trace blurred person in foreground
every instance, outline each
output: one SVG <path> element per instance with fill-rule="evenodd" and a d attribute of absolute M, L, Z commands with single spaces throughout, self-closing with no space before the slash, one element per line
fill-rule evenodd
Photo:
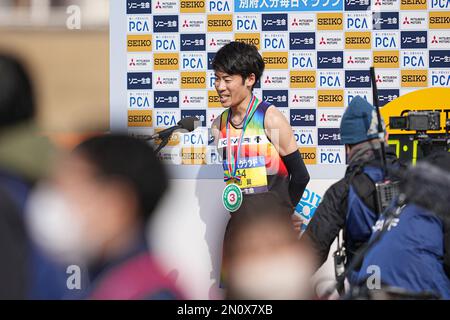
<path fill-rule="evenodd" d="M 17 286 L 24 285 L 22 299 L 59 299 L 63 294 L 66 287 L 66 269 L 50 259 L 38 249 L 22 230 L 24 208 L 30 191 L 38 180 L 45 177 L 51 165 L 54 150 L 48 139 L 40 135 L 35 120 L 36 109 L 34 88 L 31 80 L 24 66 L 15 58 L 0 53 L 0 187 L 10 202 L 9 207 L 18 215 L 14 218 L 17 228 L 13 227 L 8 231 L 19 230 L 14 236 L 16 240 L 14 242 L 22 252 L 17 251 L 25 265 L 23 268 L 19 267 L 11 274 L 12 270 L 2 272 L 1 276 L 5 277 L 9 281 L 20 273 L 24 280 Z M 2 246 L 15 245 L 1 242 Z M 8 214 L 3 210 L 2 215 Z"/>
<path fill-rule="evenodd" d="M 392 208 L 393 216 L 382 215 L 373 228 L 373 232 L 370 242 L 374 241 L 383 232 L 381 236 L 366 253 L 358 277 L 359 289 L 368 287 L 375 284 L 372 274 L 366 270 L 373 270 L 373 266 L 379 268 L 379 287 L 383 286 L 384 290 L 396 288 L 396 292 L 401 293 L 404 298 L 409 296 L 423 299 L 427 295 L 450 300 L 450 156 L 449 152 L 440 152 L 431 155 L 407 170 L 400 187 L 401 197 L 405 197 L 397 208 Z"/>
<path fill-rule="evenodd" d="M 269 192 L 264 200 L 251 198 L 242 204 L 252 209 L 245 215 L 239 216 L 240 222 L 228 235 L 230 239 L 224 249 L 227 260 L 227 284 L 226 299 L 310 299 L 314 297 L 310 281 L 315 264 L 311 252 L 299 242 L 297 234 L 292 228 L 290 217 L 290 209 L 283 205 L 275 193 Z"/>
<path fill-rule="evenodd" d="M 63 261 L 80 263 L 87 267 L 89 274 L 81 273 L 81 277 L 88 278 L 89 286 L 79 298 L 98 299 L 182 299 L 181 295 L 151 255 L 145 236 L 147 223 L 168 185 L 165 169 L 156 157 L 152 148 L 143 141 L 123 135 L 105 135 L 88 139 L 81 144 L 58 165 L 50 181 L 40 186 L 32 196 L 29 206 L 29 226 L 35 239 L 52 255 Z M 82 279 L 80 283 L 86 283 L 86 279 Z"/>

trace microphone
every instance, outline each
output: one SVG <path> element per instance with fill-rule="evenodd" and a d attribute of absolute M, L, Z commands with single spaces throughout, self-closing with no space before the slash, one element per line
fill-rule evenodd
<path fill-rule="evenodd" d="M 175 130 L 182 129 L 186 130 L 189 132 L 191 132 L 196 129 L 196 122 L 198 125 L 199 119 L 195 117 L 185 117 L 177 123 L 177 125 L 166 129 L 152 135 L 148 140 L 160 139 L 163 140 L 169 137 Z"/>

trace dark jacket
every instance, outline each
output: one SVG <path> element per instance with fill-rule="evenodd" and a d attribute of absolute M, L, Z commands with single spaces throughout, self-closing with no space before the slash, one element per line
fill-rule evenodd
<path fill-rule="evenodd" d="M 360 147 L 356 147 L 351 158 L 344 177 L 328 189 L 309 224 L 303 236 L 304 240 L 310 242 L 317 255 L 319 268 L 327 259 L 331 245 L 338 235 L 340 230 L 344 229 L 344 240 L 346 244 L 348 257 L 347 264 L 350 262 L 352 254 L 363 244 L 369 240 L 371 233 L 371 228 L 378 218 L 376 207 L 375 188 L 374 183 L 384 179 L 379 151 L 374 149 L 370 143 L 363 143 Z M 388 148 L 386 154 L 388 166 L 391 170 L 402 167 L 394 153 Z M 359 184 L 365 188 L 358 188 Z"/>

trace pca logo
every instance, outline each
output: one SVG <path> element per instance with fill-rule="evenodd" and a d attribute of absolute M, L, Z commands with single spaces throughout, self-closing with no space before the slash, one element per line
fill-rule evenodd
<path fill-rule="evenodd" d="M 231 12 L 232 8 L 232 1 L 222 0 L 208 0 L 208 11 L 214 13 L 220 13 L 227 12 Z"/>
<path fill-rule="evenodd" d="M 450 87 L 450 70 L 430 70 L 430 86 L 435 87 Z"/>
<path fill-rule="evenodd" d="M 301 199 L 297 205 L 295 211 L 300 214 L 303 219 L 303 223 L 301 227 L 301 232 L 305 231 L 309 223 L 313 217 L 317 208 L 321 201 L 322 197 L 318 194 L 312 190 L 307 188 L 304 192 Z"/>
<path fill-rule="evenodd" d="M 427 62 L 428 62 L 427 51 L 425 50 L 417 50 L 415 51 L 402 51 L 401 54 L 401 67 L 403 68 L 416 69 L 422 68 L 426 68 L 428 67 Z"/>
<path fill-rule="evenodd" d="M 127 27 L 128 25 L 127 32 L 130 33 L 138 33 L 136 34 L 143 33 L 150 33 L 151 29 L 150 29 L 152 24 L 151 21 L 151 16 L 128 16 L 128 22 Z"/>
<path fill-rule="evenodd" d="M 372 91 L 369 89 L 347 89 L 349 90 L 345 90 L 345 97 L 346 105 L 349 105 L 355 96 L 359 96 L 361 97 L 370 103 L 373 104 L 372 97 Z"/>
<path fill-rule="evenodd" d="M 278 107 L 285 108 L 289 107 L 288 94 L 288 90 L 263 90 L 263 100 Z"/>
<path fill-rule="evenodd" d="M 154 51 L 157 52 L 175 52 L 179 51 L 179 49 L 180 39 L 178 34 L 157 34 L 156 33 L 154 43 L 155 41 L 155 46 Z"/>
<path fill-rule="evenodd" d="M 289 53 L 290 59 L 290 69 L 293 70 L 301 70 L 316 69 L 316 61 L 317 61 L 316 57 L 315 52 L 305 51 L 301 51 L 303 52 L 291 52 Z"/>
<path fill-rule="evenodd" d="M 192 132 L 188 133 L 184 133 L 182 136 L 182 145 L 185 146 L 207 146 L 208 144 L 208 132 L 207 128 L 198 128 L 198 129 Z"/>
<path fill-rule="evenodd" d="M 338 71 L 319 71 L 318 74 L 319 81 L 318 88 L 334 88 L 343 87 L 344 81 L 344 73 L 343 69 Z"/>
<path fill-rule="evenodd" d="M 346 13 L 345 22 L 346 20 L 346 30 L 353 31 L 363 31 L 372 30 L 372 17 L 369 10 L 369 12 L 354 12 Z"/>
<path fill-rule="evenodd" d="M 330 164 L 337 165 L 344 164 L 345 162 L 345 152 L 344 147 L 318 147 L 319 160 L 319 164 Z"/>
<path fill-rule="evenodd" d="M 316 125 L 316 110 L 314 109 L 290 109 L 290 122 L 291 126 L 296 127 L 300 127 L 304 126 L 309 127 L 315 127 Z"/>
<path fill-rule="evenodd" d="M 178 110 L 171 110 L 157 109 L 159 110 L 155 110 L 156 114 L 156 122 L 155 127 L 160 128 L 165 128 L 169 127 L 174 126 L 180 121 L 180 111 Z"/>
<path fill-rule="evenodd" d="M 206 64 L 206 54 L 205 52 L 199 53 L 190 52 L 186 53 L 182 53 L 182 66 L 181 70 L 184 71 L 193 70 L 191 71 L 206 70 L 207 65 Z"/>
<path fill-rule="evenodd" d="M 240 32 L 255 32 L 260 31 L 261 27 L 261 16 L 258 14 L 238 14 L 236 15 L 235 16 L 235 31 Z"/>
<path fill-rule="evenodd" d="M 345 87 L 348 88 L 370 88 L 371 86 L 370 72 L 367 70 L 346 70 L 345 73 Z"/>
<path fill-rule="evenodd" d="M 289 49 L 292 50 L 315 50 L 315 33 L 313 32 L 306 32 L 302 33 L 290 33 L 289 36 L 290 36 L 289 43 Z"/>
<path fill-rule="evenodd" d="M 151 6 L 151 1 L 131 0 L 127 0 L 126 5 L 127 3 L 127 14 L 150 14 L 152 13 Z"/>
<path fill-rule="evenodd" d="M 313 146 L 317 145 L 317 129 L 315 128 L 294 128 L 293 131 L 295 140 L 297 143 L 297 145 L 301 147 L 308 146 Z M 304 149 L 303 148 L 300 150 L 302 151 Z"/>
<path fill-rule="evenodd" d="M 448 0 L 433 0 L 429 1 L 431 10 L 432 9 L 450 9 L 450 1 Z M 426 6 L 426 3 L 425 4 Z"/>
<path fill-rule="evenodd" d="M 398 32 L 386 32 L 382 31 L 384 32 L 374 32 L 374 49 L 398 49 L 399 47 L 399 41 Z"/>
<path fill-rule="evenodd" d="M 150 91 L 145 91 L 139 92 L 129 91 L 128 94 L 128 107 L 131 108 L 141 109 L 142 108 L 150 108 L 151 106 L 151 102 L 153 101 L 152 92 Z"/>
<path fill-rule="evenodd" d="M 275 51 L 278 50 L 287 50 L 289 43 L 289 41 L 288 34 L 284 33 L 263 33 L 262 43 L 263 45 L 263 50 Z"/>
<path fill-rule="evenodd" d="M 262 31 L 287 31 L 288 29 L 288 15 L 286 14 L 262 14 Z"/>

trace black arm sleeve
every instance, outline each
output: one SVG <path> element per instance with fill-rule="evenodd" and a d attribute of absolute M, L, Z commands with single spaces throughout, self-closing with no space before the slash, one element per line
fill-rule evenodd
<path fill-rule="evenodd" d="M 294 207 L 298 204 L 309 181 L 310 177 L 305 165 L 298 150 L 286 156 L 282 157 L 282 159 L 288 171 L 290 177 L 289 186 L 289 193 L 292 204 Z"/>
<path fill-rule="evenodd" d="M 334 184 L 328 189 L 323 198 L 322 201 L 316 210 L 302 238 L 312 246 L 318 259 L 318 269 L 327 259 L 330 248 L 334 240 L 338 235 L 340 231 L 345 225 L 346 213 L 348 194 L 348 182 L 344 179 L 342 179 Z"/>

